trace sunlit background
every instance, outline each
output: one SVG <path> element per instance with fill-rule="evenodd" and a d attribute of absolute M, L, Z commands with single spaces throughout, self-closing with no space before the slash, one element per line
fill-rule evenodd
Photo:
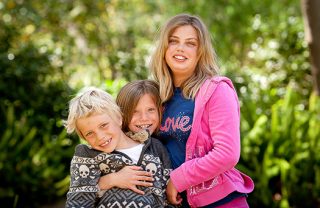
<path fill-rule="evenodd" d="M 305 40 L 304 23 L 300 0 L 282 0 L 278 1 L 222 0 L 175 1 L 165 0 L 97 0 L 93 1 L 79 0 L 1 0 L 0 5 L 0 165 L 0 207 L 64 207 L 64 202 L 69 183 L 69 166 L 75 145 L 80 142 L 78 137 L 67 135 L 62 125 L 62 120 L 66 118 L 68 100 L 83 86 L 93 85 L 103 88 L 115 96 L 120 88 L 128 81 L 149 78 L 148 64 L 158 29 L 171 16 L 184 12 L 200 16 L 209 28 L 219 58 L 220 74 L 230 77 L 236 86 L 241 104 L 241 132 L 242 150 L 238 168 L 253 178 L 255 182 L 255 191 L 249 195 L 248 201 L 251 207 L 320 207 L 320 98 L 313 93 L 313 83 L 308 45 Z"/>

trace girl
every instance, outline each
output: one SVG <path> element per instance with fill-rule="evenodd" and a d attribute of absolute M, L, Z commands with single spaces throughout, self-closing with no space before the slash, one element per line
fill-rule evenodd
<path fill-rule="evenodd" d="M 158 86 L 153 80 L 138 80 L 126 84 L 119 92 L 116 101 L 122 112 L 123 116 L 122 128 L 124 132 L 128 132 L 131 137 L 144 130 L 148 130 L 151 135 L 158 131 L 160 125 L 161 111 L 161 103 Z M 127 166 L 118 172 L 107 175 L 100 178 L 99 185 L 100 189 L 110 189 L 111 187 L 128 188 L 140 194 L 145 194 L 142 190 L 138 189 L 137 186 L 151 187 L 155 184 L 149 183 L 153 180 L 152 176 L 149 172 L 141 170 L 141 168 L 137 166 Z M 169 159 L 165 162 L 170 162 L 169 157 L 162 156 Z"/>
<path fill-rule="evenodd" d="M 176 205 L 182 203 L 182 207 L 248 207 L 246 197 L 254 188 L 253 181 L 235 168 L 240 156 L 240 115 L 238 99 L 232 83 L 228 78 L 218 76 L 218 68 L 209 33 L 206 27 L 198 17 L 185 14 L 181 14 L 171 18 L 161 29 L 158 43 L 151 59 L 151 69 L 153 77 L 159 84 L 160 94 L 164 107 L 162 122 L 158 136 L 167 148 L 174 169 L 171 173 L 167 188 L 167 195 L 170 202 Z"/>

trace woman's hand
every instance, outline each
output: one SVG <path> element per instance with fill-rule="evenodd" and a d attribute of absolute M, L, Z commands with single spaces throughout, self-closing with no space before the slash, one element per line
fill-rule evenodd
<path fill-rule="evenodd" d="M 144 194 L 144 192 L 138 189 L 137 186 L 142 186 L 149 187 L 153 185 L 153 183 L 151 183 L 154 179 L 152 178 L 152 174 L 146 171 L 143 171 L 141 167 L 137 166 L 126 166 L 119 171 L 115 173 L 111 173 L 101 177 L 99 180 L 98 185 L 101 190 L 109 189 L 113 187 L 116 187 L 124 189 L 129 189 L 139 194 Z"/>
<path fill-rule="evenodd" d="M 170 203 L 174 205 L 178 205 L 181 204 L 182 200 L 181 196 L 179 195 L 177 190 L 173 184 L 170 179 L 169 179 L 166 190 L 167 198 Z"/>

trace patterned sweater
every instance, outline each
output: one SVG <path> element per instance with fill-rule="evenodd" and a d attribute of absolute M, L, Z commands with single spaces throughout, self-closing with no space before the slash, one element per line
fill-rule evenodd
<path fill-rule="evenodd" d="M 160 141 L 150 137 L 145 143 L 140 156 L 138 163 L 134 164 L 130 158 L 125 154 L 121 152 L 115 151 L 111 153 L 106 153 L 95 150 L 86 145 L 82 144 L 77 145 L 75 149 L 75 153 L 72 159 L 70 168 L 71 176 L 71 180 L 69 190 L 67 194 L 67 198 L 66 207 L 97 207 L 101 208 L 110 207 L 114 207 L 118 208 L 125 207 L 148 207 L 152 208 L 159 207 L 165 207 L 167 204 L 165 191 L 171 170 L 171 165 L 167 151 Z M 122 189 L 115 187 L 105 191 L 101 198 L 97 196 L 99 189 L 97 185 L 100 177 L 107 174 L 116 172 L 128 165 L 137 165 L 150 172 L 153 174 L 154 181 L 152 187 L 138 187 L 146 193 L 143 195 L 138 194 L 128 189 Z"/>

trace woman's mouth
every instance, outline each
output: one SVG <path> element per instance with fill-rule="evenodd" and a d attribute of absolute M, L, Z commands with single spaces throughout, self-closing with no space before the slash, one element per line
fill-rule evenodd
<path fill-rule="evenodd" d="M 183 61 L 188 59 L 184 56 L 178 55 L 174 55 L 173 58 L 179 61 Z"/>

